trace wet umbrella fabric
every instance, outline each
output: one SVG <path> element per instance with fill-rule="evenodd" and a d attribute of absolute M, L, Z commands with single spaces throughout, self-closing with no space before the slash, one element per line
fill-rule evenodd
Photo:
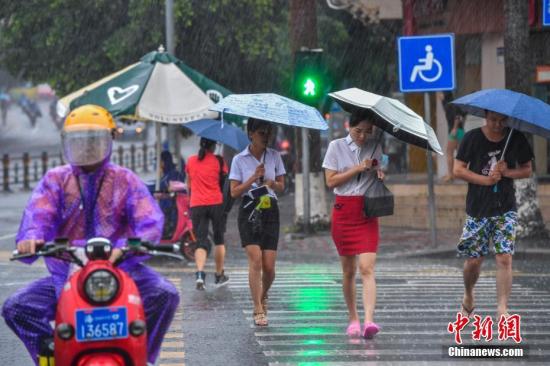
<path fill-rule="evenodd" d="M 323 130 L 328 129 L 328 125 L 319 112 L 314 108 L 285 97 L 271 93 L 259 94 L 233 94 L 226 97 L 209 109 L 223 114 L 227 114 L 260 119 L 280 124 L 296 127 Z"/>
<path fill-rule="evenodd" d="M 215 95 L 219 98 L 231 92 L 187 66 L 181 61 L 168 53 L 155 51 L 145 55 L 140 61 L 62 98 L 58 104 L 58 114 L 64 116 L 68 111 L 85 104 L 96 104 L 104 107 L 116 117 L 121 117 L 167 123 L 177 124 L 207 117 L 215 117 L 214 113 L 207 110 L 213 104 L 212 99 L 207 95 Z"/>
<path fill-rule="evenodd" d="M 352 112 L 359 110 L 368 110 L 373 112 L 374 120 L 374 124 L 402 141 L 418 146 L 422 148 L 431 150 L 443 156 L 442 150 L 432 127 L 425 123 L 421 116 L 420 116 L 398 100 L 368 92 L 357 88 L 351 88 L 328 94 L 336 100 L 345 111 Z"/>
<path fill-rule="evenodd" d="M 465 111 L 471 114 L 484 118 L 486 110 L 496 112 L 508 116 L 507 122 L 507 126 L 514 129 L 535 134 L 546 138 L 550 138 L 550 105 L 530 96 L 509 90 L 503 89 L 485 89 L 459 98 L 451 102 L 459 106 Z"/>
<path fill-rule="evenodd" d="M 246 134 L 240 129 L 226 123 L 220 122 L 222 121 L 207 119 L 200 120 L 189 122 L 184 125 L 185 127 L 190 129 L 196 135 L 215 141 L 222 143 L 229 146 L 238 151 L 244 150 L 249 143 L 249 140 Z"/>
<path fill-rule="evenodd" d="M 102 106 L 111 112 L 113 116 L 123 118 L 173 124 L 179 124 L 203 118 L 215 118 L 216 114 L 207 110 L 213 103 L 212 99 L 218 99 L 231 92 L 186 65 L 182 61 L 161 49 L 149 53 L 143 56 L 140 61 L 64 97 L 60 99 L 57 105 L 57 112 L 62 118 L 71 110 L 79 106 L 87 104 L 94 104 Z M 157 124 L 157 145 L 156 149 L 157 161 L 160 161 L 160 126 Z M 157 189 L 160 181 L 160 169 L 157 165 Z"/>
<path fill-rule="evenodd" d="M 509 117 L 506 121 L 507 126 L 511 128 L 506 140 L 505 146 L 501 154 L 500 160 L 503 160 L 514 129 L 539 135 L 550 139 L 550 106 L 538 99 L 524 94 L 505 89 L 485 89 L 459 98 L 451 102 L 459 106 L 465 111 L 471 114 L 481 117 L 485 117 L 486 111 L 492 111 Z M 494 192 L 498 192 L 498 184 L 494 184 Z"/>

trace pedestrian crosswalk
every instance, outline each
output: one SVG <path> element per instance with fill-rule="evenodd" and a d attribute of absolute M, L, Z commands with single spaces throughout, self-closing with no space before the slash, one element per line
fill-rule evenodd
<path fill-rule="evenodd" d="M 222 291 L 231 295 L 221 301 L 216 311 L 224 314 L 230 308 L 242 321 L 243 329 L 233 333 L 229 346 L 218 348 L 218 344 L 211 343 L 220 353 L 232 351 L 234 345 L 252 339 L 266 361 L 262 363 L 249 363 L 248 353 L 238 356 L 244 360 L 239 365 L 349 366 L 375 364 L 417 365 L 422 364 L 503 364 L 501 359 L 451 359 L 446 354 L 448 347 L 454 345 L 454 335 L 447 331 L 448 323 L 454 321 L 461 302 L 463 288 L 461 271 L 457 268 L 433 264 L 428 266 L 395 264 L 380 261 L 377 266 L 377 302 L 375 320 L 383 329 L 373 340 L 351 339 L 344 334 L 347 323 L 347 311 L 341 291 L 341 271 L 336 265 L 290 265 L 282 262 L 277 268 L 277 276 L 269 297 L 268 327 L 254 327 L 252 316 L 252 307 L 248 285 L 248 273 L 244 267 L 229 268 L 230 282 Z M 521 330 L 523 341 L 519 346 L 525 348 L 528 357 L 513 361 L 509 364 L 550 364 L 550 290 L 543 287 L 532 288 L 520 279 L 546 275 L 516 272 L 510 303 L 510 311 L 522 315 Z M 182 301 L 162 345 L 160 359 L 155 366 L 197 365 L 186 356 L 189 350 L 184 341 L 189 324 L 185 324 L 183 314 L 197 309 L 185 309 Z M 494 272 L 484 271 L 476 287 L 476 313 L 482 316 L 495 316 L 496 293 Z M 185 289 L 197 295 L 192 284 L 192 268 L 167 266 L 156 268 L 183 293 Z M 500 345 L 499 341 L 472 341 L 471 336 L 472 327 L 462 331 L 463 345 Z M 205 301 L 210 301 L 218 290 L 207 286 Z M 44 268 L 33 266 L 34 272 L 24 272 L 33 277 L 43 274 Z M 358 308 L 362 314 L 360 282 L 358 278 Z M 5 286 L 18 287 L 15 283 L 4 281 Z M 205 332 L 211 332 L 213 327 L 208 325 Z M 26 282 L 28 278 L 24 277 L 16 280 Z M 203 361 L 208 362 L 208 355 L 204 355 Z M 503 344 L 515 344 L 510 340 Z M 225 366 L 238 364 L 229 362 Z M 183 287 L 187 278 L 187 288 Z M 497 333 L 495 321 L 495 339 Z"/>
<path fill-rule="evenodd" d="M 462 299 L 463 287 L 461 270 L 443 265 L 433 265 L 428 268 L 411 265 L 394 265 L 385 263 L 377 265 L 377 300 L 375 320 L 383 329 L 373 340 L 349 339 L 344 333 L 347 322 L 347 310 L 341 290 L 341 274 L 338 267 L 278 267 L 276 280 L 270 292 L 268 317 L 269 327 L 254 327 L 252 316 L 252 306 L 249 294 L 247 272 L 232 272 L 229 286 L 236 304 L 243 308 L 243 314 L 270 365 L 293 365 L 308 366 L 333 365 L 351 366 L 373 361 L 377 364 L 410 363 L 450 364 L 489 361 L 483 364 L 500 363 L 498 359 L 451 359 L 447 354 L 448 346 L 454 346 L 454 335 L 447 331 L 448 323 L 454 321 Z M 510 310 L 522 316 L 521 330 L 524 341 L 519 345 L 525 348 L 529 358 L 514 359 L 514 364 L 550 361 L 550 324 L 547 320 L 550 315 L 550 292 L 527 287 L 519 283 L 514 283 L 510 302 Z M 480 278 L 476 287 L 476 313 L 483 317 L 488 315 L 496 317 L 496 290 L 494 274 L 488 272 Z M 471 335 L 472 328 L 466 328 L 461 334 L 465 345 L 514 345 L 513 341 L 472 341 Z M 362 317 L 361 286 L 358 279 L 357 286 L 358 308 Z"/>

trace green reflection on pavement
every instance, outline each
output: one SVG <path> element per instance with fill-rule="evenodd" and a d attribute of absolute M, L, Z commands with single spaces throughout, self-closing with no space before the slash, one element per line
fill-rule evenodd
<path fill-rule="evenodd" d="M 303 344 L 308 345 L 321 345 L 327 343 L 323 340 L 317 339 L 312 339 L 310 340 L 305 340 L 303 343 Z"/>
<path fill-rule="evenodd" d="M 314 312 L 328 310 L 330 304 L 329 297 L 324 288 L 314 287 L 306 287 L 302 288 L 298 288 L 296 292 L 291 295 L 289 300 L 292 307 L 296 310 L 306 312 Z"/>

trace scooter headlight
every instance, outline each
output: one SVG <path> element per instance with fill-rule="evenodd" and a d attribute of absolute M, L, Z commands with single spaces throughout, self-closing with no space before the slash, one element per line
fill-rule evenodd
<path fill-rule="evenodd" d="M 112 301 L 118 293 L 119 285 L 117 278 L 109 271 L 103 270 L 98 270 L 91 273 L 86 279 L 84 283 L 84 290 L 91 303 L 107 303 Z"/>

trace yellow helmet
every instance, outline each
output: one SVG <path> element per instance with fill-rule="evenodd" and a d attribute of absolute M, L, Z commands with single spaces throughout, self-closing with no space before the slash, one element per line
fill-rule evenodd
<path fill-rule="evenodd" d="M 112 116 L 105 108 L 95 105 L 84 105 L 70 112 L 65 121 L 61 134 L 61 138 L 65 160 L 75 166 L 91 166 L 99 163 L 109 157 L 112 149 L 112 130 L 116 128 L 114 120 Z"/>
<path fill-rule="evenodd" d="M 70 112 L 66 118 L 64 123 L 63 130 L 68 131 L 106 129 L 110 131 L 116 128 L 116 125 L 112 116 L 106 109 L 100 106 L 90 104 L 88 105 L 84 105 L 77 108 Z"/>

